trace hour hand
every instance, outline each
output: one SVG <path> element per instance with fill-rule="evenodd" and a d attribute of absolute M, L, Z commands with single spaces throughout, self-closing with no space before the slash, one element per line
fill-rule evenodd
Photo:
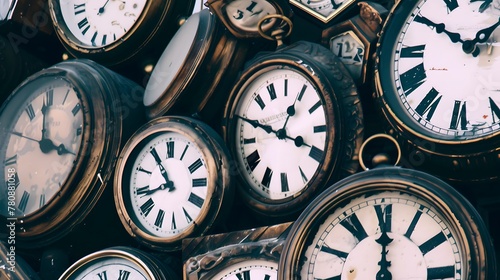
<path fill-rule="evenodd" d="M 466 53 L 474 55 L 472 56 L 476 56 L 479 54 L 479 50 L 476 46 L 476 44 L 481 43 L 483 43 L 487 41 L 493 32 L 500 24 L 500 17 L 497 22 L 491 26 L 480 30 L 477 32 L 475 38 L 471 40 L 467 40 L 463 42 L 463 51 Z"/>
<path fill-rule="evenodd" d="M 461 35 L 458 33 L 451 32 L 447 30 L 446 31 L 446 27 L 444 23 L 435 23 L 426 17 L 419 15 L 417 15 L 414 20 L 417 22 L 427 25 L 431 27 L 434 27 L 436 32 L 439 34 L 441 33 L 445 33 L 450 39 L 453 43 L 457 43 L 458 42 L 463 43 L 463 40 L 461 39 Z"/>
<path fill-rule="evenodd" d="M 275 133 L 277 132 L 273 130 L 271 126 L 262 124 L 257 121 L 258 120 L 252 120 L 238 115 L 234 115 L 242 120 L 247 122 L 250 124 L 255 128 L 260 127 L 258 128 L 262 128 L 265 132 L 269 134 L 271 133 Z"/>

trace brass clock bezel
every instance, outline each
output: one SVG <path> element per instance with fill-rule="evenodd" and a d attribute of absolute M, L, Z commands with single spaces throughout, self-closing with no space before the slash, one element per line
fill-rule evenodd
<path fill-rule="evenodd" d="M 454 236 L 463 238 L 458 242 L 464 258 L 461 269 L 465 275 L 465 279 L 496 279 L 496 264 L 493 244 L 486 227 L 477 211 L 458 191 L 443 181 L 429 174 L 419 171 L 396 167 L 380 167 L 355 174 L 336 183 L 319 195 L 303 212 L 291 228 L 283 250 L 283 256 L 280 260 L 280 267 L 288 268 L 280 270 L 278 279 L 282 280 L 299 279 L 298 270 L 304 249 L 315 235 L 315 229 L 334 211 L 335 207 L 339 207 L 354 198 L 385 191 L 397 192 L 414 196 L 421 200 L 442 217 L 442 218 L 454 232 Z"/>
<path fill-rule="evenodd" d="M 230 159 L 225 147 L 221 143 L 219 136 L 206 124 L 189 117 L 175 116 L 162 116 L 154 119 L 145 124 L 130 137 L 119 156 L 114 177 L 114 201 L 121 221 L 127 232 L 138 241 L 150 248 L 159 251 L 179 251 L 183 239 L 203 235 L 215 225 L 225 218 L 225 215 L 232 203 L 233 189 L 229 163 Z M 200 215 L 193 219 L 193 223 L 180 233 L 170 237 L 159 237 L 143 229 L 141 225 L 136 222 L 137 218 L 132 214 L 127 201 L 128 197 L 127 190 L 123 189 L 129 187 L 127 180 L 130 176 L 130 163 L 138 149 L 142 148 L 152 137 L 167 132 L 173 132 L 181 134 L 198 146 L 203 155 L 208 170 L 207 189 L 207 196 L 201 210 Z"/>
<path fill-rule="evenodd" d="M 297 0 L 290 0 L 289 2 L 294 6 L 299 9 L 303 11 L 313 18 L 319 21 L 324 24 L 326 24 L 333 20 L 335 18 L 350 6 L 357 2 L 359 0 L 343 0 L 345 1 L 340 8 L 336 10 L 332 13 L 327 16 L 325 16 L 309 7 L 306 5 Z"/>

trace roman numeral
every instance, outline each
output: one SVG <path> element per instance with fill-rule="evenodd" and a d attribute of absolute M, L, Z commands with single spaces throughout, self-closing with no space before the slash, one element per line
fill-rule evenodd
<path fill-rule="evenodd" d="M 195 187 L 203 187 L 207 185 L 207 178 L 196 178 L 198 179 L 193 179 L 192 182 L 192 186 Z"/>
<path fill-rule="evenodd" d="M 297 100 L 300 101 L 301 101 L 306 90 L 307 89 L 307 85 L 305 83 L 302 88 L 297 97 Z"/>
<path fill-rule="evenodd" d="M 441 232 L 440 232 L 433 237 L 419 246 L 419 248 L 424 256 L 426 254 L 438 246 L 446 241 L 446 239 L 445 235 Z"/>
<path fill-rule="evenodd" d="M 73 109 L 72 108 L 72 112 L 73 116 L 77 116 L 75 115 L 80 111 L 81 107 L 80 103 L 77 103 Z"/>
<path fill-rule="evenodd" d="M 405 236 L 410 239 L 411 239 L 411 236 L 422 214 L 422 212 L 421 212 L 424 208 L 425 207 L 421 206 L 419 207 L 419 211 L 417 211 L 410 224 L 405 234 L 403 235 Z"/>
<path fill-rule="evenodd" d="M 103 271 L 103 272 L 97 274 L 99 278 L 99 280 L 105 280 L 109 279 L 107 277 L 107 271 Z"/>
<path fill-rule="evenodd" d="M 491 110 L 492 115 L 493 123 L 496 123 L 500 121 L 500 109 L 496 103 L 495 103 L 491 97 L 489 97 L 490 108 Z M 498 120 L 496 120 L 497 117 Z M 496 118 L 495 117 L 496 115 Z"/>
<path fill-rule="evenodd" d="M 53 89 L 48 90 L 45 94 L 46 100 L 46 106 L 52 106 L 53 104 Z"/>
<path fill-rule="evenodd" d="M 172 219 L 171 226 L 171 230 L 173 230 L 177 229 L 175 218 L 175 214 L 176 213 L 172 212 Z"/>
<path fill-rule="evenodd" d="M 76 131 L 76 135 L 79 136 L 81 135 L 83 131 L 82 127 L 78 127 Z"/>
<path fill-rule="evenodd" d="M 309 110 L 310 115 L 311 114 L 317 109 L 321 106 L 321 101 L 318 101 L 317 103 L 312 106 Z"/>
<path fill-rule="evenodd" d="M 284 79 L 284 96 L 288 96 L 288 79 Z"/>
<path fill-rule="evenodd" d="M 128 280 L 130 275 L 130 272 L 125 270 L 120 270 L 119 272 L 119 276 L 117 280 Z"/>
<path fill-rule="evenodd" d="M 201 160 L 200 158 L 198 159 L 188 167 L 189 171 L 191 174 L 195 172 L 197 169 L 203 165 Z"/>
<path fill-rule="evenodd" d="M 184 160 L 183 159 L 189 147 L 189 145 L 186 145 L 181 155 L 180 160 Z"/>
<path fill-rule="evenodd" d="M 251 144 L 256 143 L 256 139 L 255 137 L 253 138 L 244 138 L 243 140 L 243 144 Z"/>
<path fill-rule="evenodd" d="M 344 220 L 339 223 L 350 232 L 354 235 L 353 236 L 357 238 L 359 242 L 361 241 L 368 236 L 366 232 L 356 215 L 357 214 L 352 214 L 352 215 L 348 217 Z"/>
<path fill-rule="evenodd" d="M 428 121 L 431 119 L 438 105 L 441 100 L 441 94 L 438 98 L 439 92 L 433 88 L 432 88 L 426 95 L 418 105 L 415 109 L 416 112 L 423 117 L 427 114 L 428 115 L 424 118 Z"/>
<path fill-rule="evenodd" d="M 187 223 L 191 223 L 193 221 L 191 217 L 185 209 L 183 206 L 182 210 L 183 208 L 184 215 L 186 219 Z"/>
<path fill-rule="evenodd" d="M 188 201 L 189 201 L 195 205 L 199 208 L 201 208 L 204 202 L 204 199 L 200 197 L 193 193 L 191 193 L 188 199 Z"/>
<path fill-rule="evenodd" d="M 248 11 L 253 13 L 253 10 L 257 4 L 255 1 L 251 1 L 251 4 L 245 9 Z"/>
<path fill-rule="evenodd" d="M 44 206 L 46 202 L 45 199 L 45 194 L 41 194 L 39 200 L 39 206 L 40 208 Z"/>
<path fill-rule="evenodd" d="M 318 162 L 321 163 L 321 161 L 323 157 L 323 151 L 318 148 L 314 146 L 312 146 L 310 151 L 309 156 Z"/>
<path fill-rule="evenodd" d="M 272 178 L 273 172 L 269 167 L 266 167 L 266 170 L 262 179 L 261 184 L 267 188 L 269 188 L 270 183 Z"/>
<path fill-rule="evenodd" d="M 102 40 L 101 45 L 106 45 L 107 38 L 107 34 L 104 34 Z"/>
<path fill-rule="evenodd" d="M 25 110 L 31 122 L 35 117 L 35 113 L 33 107 L 32 103 L 31 105 L 30 103 Z"/>
<path fill-rule="evenodd" d="M 313 128 L 313 132 L 315 133 L 319 133 L 326 132 L 326 125 L 322 125 L 318 126 L 314 126 Z"/>
<path fill-rule="evenodd" d="M 157 151 L 155 148 L 152 148 L 150 152 L 150 153 L 153 157 L 158 165 L 160 165 L 162 161 L 161 160 Z"/>
<path fill-rule="evenodd" d="M 91 42 L 93 46 L 96 46 L 95 41 L 96 37 L 97 39 L 98 34 L 97 30 L 93 35 L 91 39 Z"/>
<path fill-rule="evenodd" d="M 456 0 L 444 0 L 444 1 L 448 8 L 450 12 L 457 8 L 458 8 L 459 4 L 458 6 L 458 1 Z"/>
<path fill-rule="evenodd" d="M 85 3 L 81 4 L 74 4 L 74 11 L 75 15 L 77 15 L 81 13 L 84 13 L 85 11 Z"/>
<path fill-rule="evenodd" d="M 429 268 L 427 268 L 427 279 L 441 279 L 454 278 L 456 271 L 455 272 L 455 268 L 452 264 L 451 266 Z"/>
<path fill-rule="evenodd" d="M 379 223 L 379 224 L 381 231 L 390 232 L 391 232 L 392 225 L 392 204 L 389 204 L 384 207 L 381 205 L 376 205 L 374 206 L 377 216 Z"/>
<path fill-rule="evenodd" d="M 322 246 L 320 249 L 321 252 L 323 252 L 334 255 L 344 260 L 348 257 L 348 253 L 325 246 Z"/>
<path fill-rule="evenodd" d="M 403 58 L 423 58 L 424 53 L 425 45 L 419 45 L 415 46 L 404 46 L 401 50 L 400 57 Z"/>
<path fill-rule="evenodd" d="M 288 192 L 289 190 L 289 186 L 288 182 L 287 173 L 280 173 L 281 183 L 281 188 L 282 192 Z"/>
<path fill-rule="evenodd" d="M 453 108 L 452 118 L 450 124 L 450 129 L 456 129 L 458 128 L 458 124 L 460 121 L 460 129 L 465 130 L 467 129 L 467 125 L 466 106 L 466 102 L 464 101 L 455 100 L 454 109 Z"/>
<path fill-rule="evenodd" d="M 142 195 L 147 193 L 149 189 L 149 186 L 144 186 L 146 187 L 137 188 L 136 190 L 136 194 L 138 195 Z"/>
<path fill-rule="evenodd" d="M 250 272 L 251 271 L 247 270 L 236 274 L 236 276 L 238 279 L 239 280 L 251 280 L 250 277 Z"/>
<path fill-rule="evenodd" d="M 307 183 L 308 182 L 308 178 L 307 177 L 299 165 L 299 169 L 300 173 L 303 183 Z"/>
<path fill-rule="evenodd" d="M 155 204 L 151 197 L 145 203 L 140 206 L 140 208 L 142 212 L 145 216 L 149 216 L 148 215 L 151 211 Z"/>
<path fill-rule="evenodd" d="M 18 206 L 18 209 L 22 211 L 23 212 L 25 212 L 29 199 L 30 195 L 31 194 L 26 191 L 24 191 Z"/>
<path fill-rule="evenodd" d="M 175 142 L 173 141 L 168 141 L 170 142 L 166 142 L 167 150 L 167 158 L 174 158 L 174 152 Z"/>
<path fill-rule="evenodd" d="M 246 159 L 248 163 L 250 169 L 253 171 L 259 163 L 261 159 L 260 158 L 260 154 L 259 156 L 258 150 L 256 150 L 250 154 Z"/>
<path fill-rule="evenodd" d="M 267 86 L 267 89 L 271 99 L 272 100 L 276 99 L 277 95 L 276 96 L 276 91 L 274 85 L 275 84 L 271 84 Z"/>
<path fill-rule="evenodd" d="M 261 96 L 259 95 L 258 95 L 254 98 L 256 99 L 254 99 L 261 109 L 261 110 L 264 109 L 265 105 L 265 104 Z"/>
<path fill-rule="evenodd" d="M 17 163 L 17 154 L 11 157 L 5 159 L 7 160 L 4 161 L 4 165 L 7 166 L 13 165 Z"/>
<path fill-rule="evenodd" d="M 405 94 L 407 96 L 411 93 L 417 88 L 424 83 L 425 79 L 426 79 L 426 75 L 423 63 L 421 63 L 416 66 L 410 69 L 404 73 L 400 75 L 401 84 Z"/>
<path fill-rule="evenodd" d="M 152 173 L 151 171 L 146 170 L 141 167 L 140 166 L 137 170 L 141 172 L 143 172 L 149 175 L 153 174 Z"/>
<path fill-rule="evenodd" d="M 78 23 L 78 28 L 80 29 L 84 29 L 81 31 L 84 36 L 88 30 L 89 30 L 90 26 L 88 22 L 88 20 L 89 19 L 85 18 Z"/>
<path fill-rule="evenodd" d="M 163 223 L 165 212 L 161 209 L 159 209 L 154 225 L 161 228 Z"/>

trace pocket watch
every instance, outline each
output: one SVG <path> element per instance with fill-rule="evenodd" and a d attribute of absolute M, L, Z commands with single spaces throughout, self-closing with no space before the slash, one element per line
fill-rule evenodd
<path fill-rule="evenodd" d="M 224 113 L 223 122 L 223 133 L 227 144 L 237 164 L 240 182 L 238 190 L 247 204 L 256 212 L 271 217 L 286 217 L 298 212 L 329 182 L 356 172 L 358 167 L 357 157 L 363 134 L 363 116 L 358 93 L 351 77 L 343 65 L 333 53 L 319 44 L 304 41 L 300 41 L 288 46 L 281 45 L 275 52 L 262 53 L 249 62 L 231 91 Z"/>
<path fill-rule="evenodd" d="M 496 4 L 486 1 L 465 1 L 459 0 L 449 1 L 430 0 L 426 1 L 400 1 L 392 11 L 384 25 L 377 49 L 377 59 L 375 67 L 375 85 L 377 100 L 389 125 L 388 131 L 401 142 L 405 160 L 411 166 L 433 174 L 441 178 L 462 183 L 496 180 L 500 177 L 497 168 L 500 157 L 498 147 L 500 143 L 500 100 L 498 79 L 500 71 L 500 54 L 495 49 L 500 32 L 497 28 L 500 14 Z"/>
<path fill-rule="evenodd" d="M 0 145 L 0 177 L 5 183 L 0 191 L 1 213 L 2 218 L 15 223 L 16 242 L 27 248 L 39 247 L 52 243 L 68 234 L 78 223 L 82 221 L 99 199 L 114 167 L 115 159 L 121 144 L 121 137 L 127 135 L 122 122 L 128 120 L 127 126 L 134 127 L 134 119 L 126 118 L 134 113 L 125 103 L 121 103 L 120 98 L 132 99 L 132 91 L 142 95 L 143 88 L 127 79 L 89 60 L 75 60 L 63 62 L 35 73 L 18 86 L 0 108 L 0 134 L 4 136 Z"/>
<path fill-rule="evenodd" d="M 76 279 L 80 280 L 93 279 L 118 279 L 123 280 L 132 279 L 136 280 L 169 279 L 181 279 L 172 268 L 168 266 L 152 255 L 141 250 L 135 248 L 123 246 L 115 246 L 92 253 L 80 259 L 72 265 L 60 276 L 59 280 L 67 280 Z"/>
<path fill-rule="evenodd" d="M 332 185 L 312 201 L 292 226 L 282 252 L 279 267 L 278 279 L 447 279 L 497 279 L 495 253 L 491 238 L 481 216 L 465 197 L 454 188 L 438 178 L 421 171 L 396 167 L 378 167 L 352 175 Z"/>
<path fill-rule="evenodd" d="M 179 27 L 181 19 L 192 12 L 195 0 L 160 0 L 156 1 L 146 0 L 121 1 L 113 0 L 88 1 L 78 0 L 65 1 L 57 0 L 49 0 L 50 14 L 57 34 L 61 42 L 70 54 L 79 58 L 87 58 L 108 66 L 120 64 L 142 56 L 151 56 L 161 46 L 165 46 Z"/>
<path fill-rule="evenodd" d="M 154 119 L 141 127 L 128 141 L 119 156 L 114 179 L 115 204 L 123 225 L 132 237 L 150 248 L 161 251 L 175 251 L 180 249 L 183 238 L 203 235 L 223 218 L 232 202 L 233 189 L 231 179 L 228 153 L 220 137 L 206 124 L 192 118 L 176 116 L 166 116 Z"/>
<path fill-rule="evenodd" d="M 220 113 L 223 102 L 227 97 L 228 88 L 234 81 L 239 69 L 243 66 L 248 48 L 248 44 L 229 35 L 221 23 L 207 8 L 190 16 L 176 33 L 156 64 L 145 88 L 144 101 L 147 116 L 151 119 L 167 114 L 172 115 L 196 115 L 200 118 L 207 121 L 214 119 L 220 120 Z"/>
<path fill-rule="evenodd" d="M 183 240 L 184 279 L 195 280 L 212 279 L 223 280 L 259 279 L 276 280 L 278 272 L 278 264 L 283 246 L 286 238 L 287 230 L 290 228 L 291 222 L 263 227 L 187 239 Z"/>

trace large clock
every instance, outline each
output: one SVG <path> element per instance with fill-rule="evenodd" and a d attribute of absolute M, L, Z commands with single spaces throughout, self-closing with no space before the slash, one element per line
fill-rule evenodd
<path fill-rule="evenodd" d="M 375 74 L 375 87 L 378 104 L 389 124 L 388 130 L 402 145 L 405 162 L 411 166 L 434 174 L 442 178 L 465 183 L 496 180 L 500 177 L 497 168 L 500 159 L 498 147 L 500 143 L 500 97 L 497 93 L 500 89 L 497 81 L 500 73 L 500 56 L 496 49 L 496 38 L 500 35 L 498 10 L 494 3 L 479 1 L 467 1 L 457 0 L 451 1 L 428 0 L 424 1 L 400 1 L 390 14 L 383 28 L 381 37 L 378 43 Z"/>
<path fill-rule="evenodd" d="M 319 195 L 302 213 L 290 230 L 280 261 L 279 279 L 285 280 L 298 279 L 482 279 L 497 279 L 497 270 L 492 240 L 480 215 L 468 200 L 451 186 L 439 179 L 424 172 L 396 167 L 379 167 L 358 173 L 336 183 Z"/>

